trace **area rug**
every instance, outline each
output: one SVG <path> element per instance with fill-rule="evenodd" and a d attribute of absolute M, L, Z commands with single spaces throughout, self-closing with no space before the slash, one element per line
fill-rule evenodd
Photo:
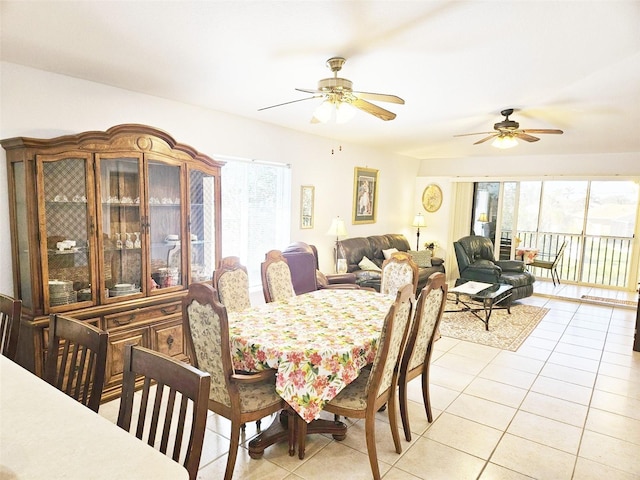
<path fill-rule="evenodd" d="M 591 300 L 605 303 L 609 303 L 622 305 L 633 306 L 637 306 L 638 302 L 637 301 L 617 299 L 613 298 L 601 297 L 596 296 L 582 295 L 581 298 L 587 300 Z"/>
<path fill-rule="evenodd" d="M 511 315 L 505 309 L 493 310 L 489 322 L 489 331 L 485 331 L 485 324 L 470 312 L 459 311 L 444 313 L 440 325 L 440 335 L 512 351 L 516 351 L 550 309 L 521 304 L 511 305 Z M 455 310 L 460 307 L 453 302 L 448 301 L 444 310 Z M 481 316 L 485 312 L 479 312 Z"/>

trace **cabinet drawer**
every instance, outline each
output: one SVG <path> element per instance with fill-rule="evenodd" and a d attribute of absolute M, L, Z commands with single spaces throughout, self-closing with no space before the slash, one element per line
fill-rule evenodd
<path fill-rule="evenodd" d="M 108 330 L 124 326 L 146 322 L 159 319 L 172 315 L 180 314 L 182 306 L 180 301 L 160 305 L 142 308 L 105 316 L 105 323 Z"/>
<path fill-rule="evenodd" d="M 166 355 L 174 357 L 185 357 L 185 345 L 183 332 L 182 319 L 178 318 L 171 321 L 167 322 L 151 327 L 151 348 Z"/>

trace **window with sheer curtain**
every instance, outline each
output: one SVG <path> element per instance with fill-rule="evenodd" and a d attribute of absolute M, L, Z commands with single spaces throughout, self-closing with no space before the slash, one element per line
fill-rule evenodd
<path fill-rule="evenodd" d="M 217 156 L 215 157 L 226 162 L 222 170 L 222 256 L 238 256 L 248 270 L 250 287 L 261 286 L 260 265 L 264 260 L 265 253 L 272 249 L 281 249 L 289 243 L 291 214 L 291 179 L 289 165 Z"/>

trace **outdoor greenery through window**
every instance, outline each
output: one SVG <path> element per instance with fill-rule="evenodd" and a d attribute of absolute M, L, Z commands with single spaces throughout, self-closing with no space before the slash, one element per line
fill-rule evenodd
<path fill-rule="evenodd" d="M 291 195 L 290 166 L 282 164 L 277 164 L 217 156 L 219 159 L 227 162 L 222 169 L 222 256 L 237 256 L 247 268 L 251 287 L 261 285 L 260 265 L 264 260 L 266 252 L 272 249 L 281 249 L 289 243 L 291 210 L 290 205 Z"/>
<path fill-rule="evenodd" d="M 567 246 L 558 268 L 562 279 L 578 283 L 611 286 L 631 289 L 637 281 L 634 265 L 633 239 L 638 227 L 636 223 L 639 201 L 639 185 L 634 181 L 614 180 L 593 181 L 550 180 L 548 181 L 498 182 L 482 182 L 476 183 L 472 228 L 473 233 L 491 237 L 498 250 L 500 259 L 513 258 L 518 245 L 538 249 L 540 257 L 552 257 L 566 241 Z M 548 270 L 531 267 L 536 276 L 549 277 Z"/>

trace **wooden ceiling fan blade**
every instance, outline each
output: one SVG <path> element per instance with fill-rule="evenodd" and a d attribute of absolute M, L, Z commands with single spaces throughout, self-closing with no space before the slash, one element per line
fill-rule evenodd
<path fill-rule="evenodd" d="M 475 135 L 488 135 L 495 134 L 495 132 L 476 132 L 476 133 L 458 134 L 454 135 L 454 137 L 459 137 Z"/>
<path fill-rule="evenodd" d="M 353 91 L 352 93 L 358 98 L 369 100 L 400 104 L 404 104 L 405 102 L 403 99 L 397 96 L 388 94 L 383 94 L 367 92 Z"/>
<path fill-rule="evenodd" d="M 362 110 L 379 118 L 385 121 L 393 120 L 397 115 L 389 111 L 378 106 L 368 102 L 360 98 L 356 98 L 356 99 L 350 102 L 351 105 Z"/>
<path fill-rule="evenodd" d="M 528 134 L 523 131 L 519 132 L 512 134 L 516 137 L 520 139 L 524 140 L 528 142 L 534 142 L 539 140 L 539 138 Z"/>
<path fill-rule="evenodd" d="M 563 134 L 563 131 L 558 129 L 527 129 L 521 131 L 524 133 L 547 134 Z"/>
<path fill-rule="evenodd" d="M 314 96 L 296 100 L 291 101 L 265 107 L 258 109 L 258 111 L 260 111 L 277 107 L 290 104 L 308 100 L 322 97 L 322 95 L 314 95 Z"/>
<path fill-rule="evenodd" d="M 474 145 L 480 144 L 485 142 L 499 135 L 499 133 L 493 133 L 488 136 L 474 143 Z"/>

